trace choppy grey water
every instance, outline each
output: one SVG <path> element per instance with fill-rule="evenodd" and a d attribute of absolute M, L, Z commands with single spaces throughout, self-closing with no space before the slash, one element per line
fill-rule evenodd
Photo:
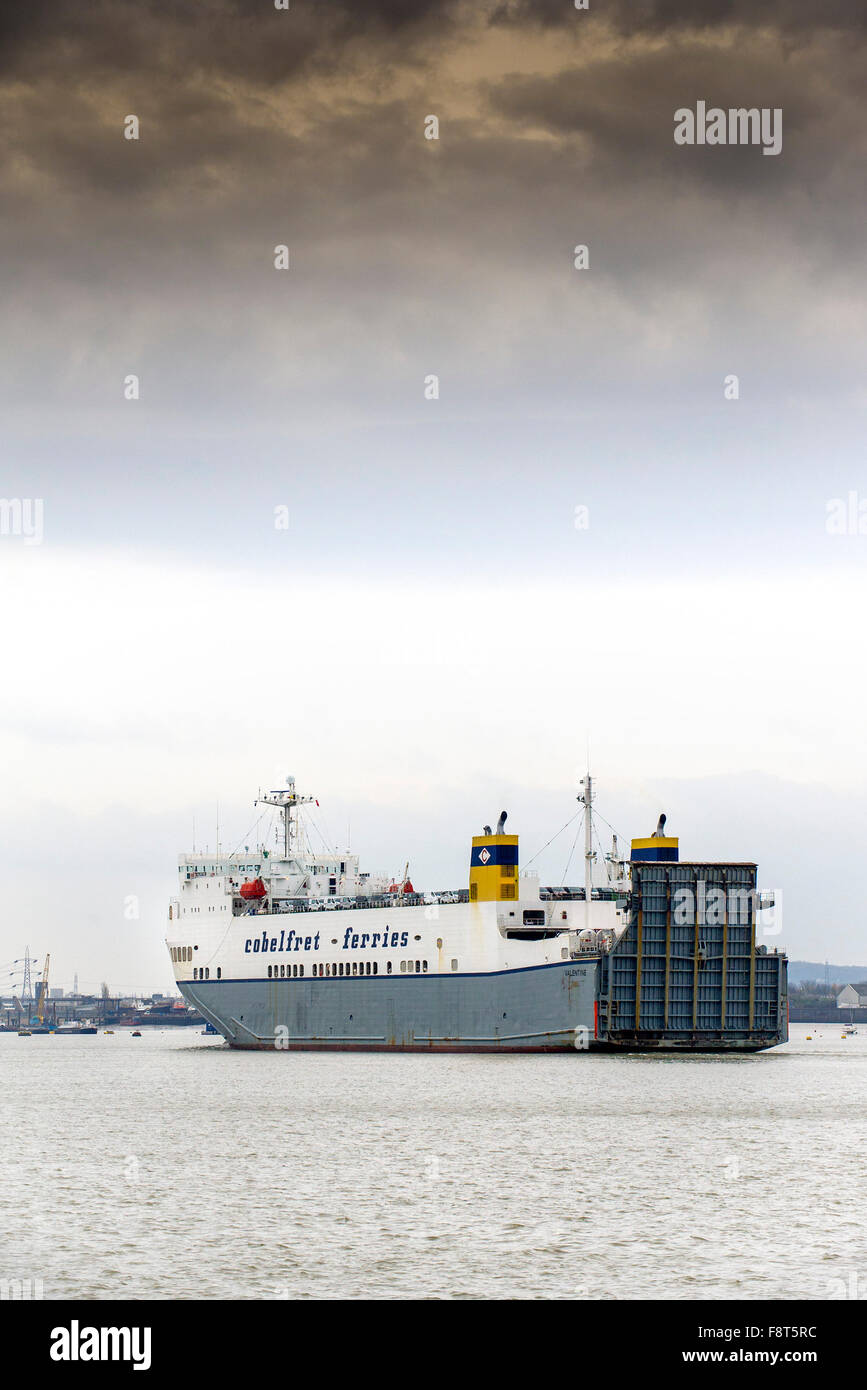
<path fill-rule="evenodd" d="M 867 1297 L 867 1237 L 864 1218 L 867 1064 L 867 1030 L 844 1040 L 837 1025 L 793 1026 L 793 1041 L 774 1052 L 746 1057 L 342 1055 L 234 1052 L 196 1031 L 151 1031 L 78 1038 L 1 1035 L 3 1160 L 0 1279 L 40 1281 L 44 1298 L 723 1298 Z"/>

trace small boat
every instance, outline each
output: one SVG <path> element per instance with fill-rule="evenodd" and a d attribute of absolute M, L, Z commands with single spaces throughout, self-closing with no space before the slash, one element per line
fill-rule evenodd
<path fill-rule="evenodd" d="M 28 1037 L 32 1036 L 31 1030 L 27 1028 L 20 1028 L 18 1031 L 18 1037 Z"/>
<path fill-rule="evenodd" d="M 113 1029 L 104 1029 L 104 1034 L 113 1035 L 114 1031 Z"/>
<path fill-rule="evenodd" d="M 133 1037 L 141 1037 L 142 1035 L 141 1031 L 139 1030 L 134 1030 L 131 1035 Z"/>

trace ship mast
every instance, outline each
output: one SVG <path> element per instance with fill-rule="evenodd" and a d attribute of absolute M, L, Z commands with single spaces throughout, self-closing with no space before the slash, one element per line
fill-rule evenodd
<path fill-rule="evenodd" d="M 581 784 L 584 788 L 583 794 L 579 795 L 578 800 L 584 805 L 585 831 L 585 876 L 584 880 L 585 902 L 585 928 L 589 930 L 590 926 L 592 895 L 592 865 L 595 857 L 592 846 L 592 804 L 594 797 L 591 774 L 589 770 L 581 780 Z"/>
<path fill-rule="evenodd" d="M 260 792 L 254 804 L 267 804 L 277 808 L 282 812 L 284 829 L 284 859 L 289 860 L 292 856 L 292 844 L 295 833 L 295 828 L 292 817 L 293 808 L 311 802 L 315 799 L 309 796 L 303 797 L 296 794 L 294 777 L 288 775 L 286 779 L 287 787 L 285 791 L 281 789 L 270 791 L 264 794 Z"/>

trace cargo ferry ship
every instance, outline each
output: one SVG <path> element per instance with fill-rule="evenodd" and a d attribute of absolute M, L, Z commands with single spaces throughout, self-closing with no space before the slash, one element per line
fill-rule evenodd
<path fill-rule="evenodd" d="M 506 832 L 507 813 L 471 839 L 467 885 L 445 893 L 418 893 L 405 872 L 398 881 L 361 871 L 357 854 L 311 851 L 299 826 L 300 808 L 314 799 L 296 794 L 294 779 L 256 799 L 282 817 L 282 843 L 228 854 L 195 851 L 179 856 L 179 892 L 169 905 L 167 944 L 182 995 L 235 1049 L 538 1052 L 599 1050 L 756 1051 L 785 1042 L 788 1035 L 786 956 L 757 942 L 757 913 L 773 904 L 756 890 L 757 864 L 681 861 L 678 839 L 666 834 L 664 814 L 651 837 L 632 839 L 629 857 L 619 857 L 616 836 L 606 860 L 607 884 L 594 886 L 593 781 L 588 773 L 579 796 L 584 819 L 584 885 L 546 888 L 535 873 L 520 871 L 518 835 Z"/>

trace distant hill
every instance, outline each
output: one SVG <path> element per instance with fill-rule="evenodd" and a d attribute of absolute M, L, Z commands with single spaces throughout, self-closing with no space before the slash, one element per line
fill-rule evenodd
<path fill-rule="evenodd" d="M 798 984 L 813 980 L 824 982 L 827 973 L 831 984 L 859 983 L 867 980 L 867 966 L 842 966 L 831 963 L 817 962 L 790 960 L 788 970 L 789 983 Z"/>

